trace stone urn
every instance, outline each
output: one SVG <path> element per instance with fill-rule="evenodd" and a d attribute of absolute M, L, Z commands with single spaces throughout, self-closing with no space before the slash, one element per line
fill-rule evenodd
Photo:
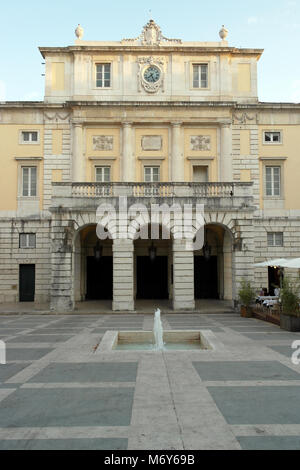
<path fill-rule="evenodd" d="M 78 39 L 81 40 L 84 34 L 84 30 L 79 23 L 75 31 L 75 34 Z"/>
<path fill-rule="evenodd" d="M 228 34 L 228 30 L 226 29 L 224 25 L 222 25 L 222 29 L 219 31 L 219 35 L 222 40 L 222 41 L 226 39 Z"/>

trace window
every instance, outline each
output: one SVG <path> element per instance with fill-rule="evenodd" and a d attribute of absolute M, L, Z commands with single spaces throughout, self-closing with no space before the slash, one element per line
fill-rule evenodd
<path fill-rule="evenodd" d="M 193 182 L 201 183 L 205 183 L 208 182 L 208 166 L 193 166 Z"/>
<path fill-rule="evenodd" d="M 102 183 L 109 182 L 110 182 L 110 167 L 96 167 L 96 182 Z"/>
<path fill-rule="evenodd" d="M 37 167 L 22 167 L 22 196 L 25 197 L 33 197 L 37 196 Z"/>
<path fill-rule="evenodd" d="M 107 88 L 111 87 L 111 66 L 110 62 L 105 64 L 97 64 L 96 67 L 96 87 L 103 88 Z"/>
<path fill-rule="evenodd" d="M 193 88 L 208 88 L 208 64 L 194 64 L 193 67 Z"/>
<path fill-rule="evenodd" d="M 160 167 L 144 167 L 144 178 L 145 182 L 153 182 L 151 183 L 159 182 L 160 180 Z"/>
<path fill-rule="evenodd" d="M 283 246 L 283 233 L 281 232 L 270 232 L 267 234 L 268 246 L 271 247 L 278 247 Z"/>
<path fill-rule="evenodd" d="M 264 143 L 270 144 L 271 143 L 281 143 L 281 132 L 264 132 Z"/>
<path fill-rule="evenodd" d="M 266 196 L 280 197 L 281 193 L 281 167 L 279 166 L 266 166 Z"/>
<path fill-rule="evenodd" d="M 23 233 L 19 235 L 19 247 L 22 248 L 35 248 L 36 246 L 36 234 L 30 233 Z"/>
<path fill-rule="evenodd" d="M 21 134 L 21 143 L 29 144 L 34 143 L 39 143 L 39 135 L 38 131 L 22 131 Z"/>

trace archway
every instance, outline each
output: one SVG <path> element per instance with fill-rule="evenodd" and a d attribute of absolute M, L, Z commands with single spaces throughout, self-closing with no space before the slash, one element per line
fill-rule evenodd
<path fill-rule="evenodd" d="M 170 238 L 164 238 L 163 230 L 161 225 L 157 227 L 157 237 L 151 239 L 151 226 L 150 223 L 147 227 L 149 235 L 147 239 L 137 239 L 134 243 L 134 296 L 136 300 L 168 300 L 172 298 L 172 243 Z"/>
<path fill-rule="evenodd" d="M 91 224 L 81 228 L 77 233 L 74 244 L 75 248 L 74 257 L 74 273 L 75 301 L 98 300 L 112 300 L 113 294 L 113 265 L 112 240 L 99 240 L 96 233 L 96 224 Z"/>
<path fill-rule="evenodd" d="M 200 250 L 194 252 L 194 281 L 195 299 L 208 299 L 233 300 L 233 282 L 232 278 L 233 272 L 232 265 L 233 263 L 232 236 L 229 230 L 224 226 L 220 224 L 206 224 L 205 229 L 204 247 Z"/>

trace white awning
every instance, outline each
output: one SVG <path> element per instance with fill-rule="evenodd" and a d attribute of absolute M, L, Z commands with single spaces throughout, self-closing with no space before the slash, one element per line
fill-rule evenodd
<path fill-rule="evenodd" d="M 281 258 L 279 259 L 273 259 L 260 263 L 254 264 L 255 267 L 269 267 L 267 266 L 274 267 L 285 267 L 287 262 L 289 261 L 289 260 Z"/>
<path fill-rule="evenodd" d="M 285 263 L 284 267 L 289 268 L 291 268 L 300 269 L 300 258 L 294 258 L 296 259 L 287 260 L 286 265 Z"/>

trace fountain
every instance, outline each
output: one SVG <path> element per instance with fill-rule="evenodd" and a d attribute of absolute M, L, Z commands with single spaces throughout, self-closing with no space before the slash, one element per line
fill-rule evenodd
<path fill-rule="evenodd" d="M 210 350 L 215 349 L 211 340 L 213 338 L 214 343 L 214 335 L 211 331 L 193 330 L 164 330 L 162 325 L 160 309 L 156 309 L 154 319 L 154 326 L 152 331 L 107 331 L 104 336 L 97 350 L 99 352 L 107 352 L 111 350 L 118 351 L 138 351 L 161 352 L 172 350 L 176 351 L 199 350 Z"/>
<path fill-rule="evenodd" d="M 155 340 L 155 345 L 154 349 L 158 351 L 164 350 L 163 331 L 163 329 L 161 319 L 161 312 L 158 308 L 155 312 L 154 325 L 153 332 Z"/>

